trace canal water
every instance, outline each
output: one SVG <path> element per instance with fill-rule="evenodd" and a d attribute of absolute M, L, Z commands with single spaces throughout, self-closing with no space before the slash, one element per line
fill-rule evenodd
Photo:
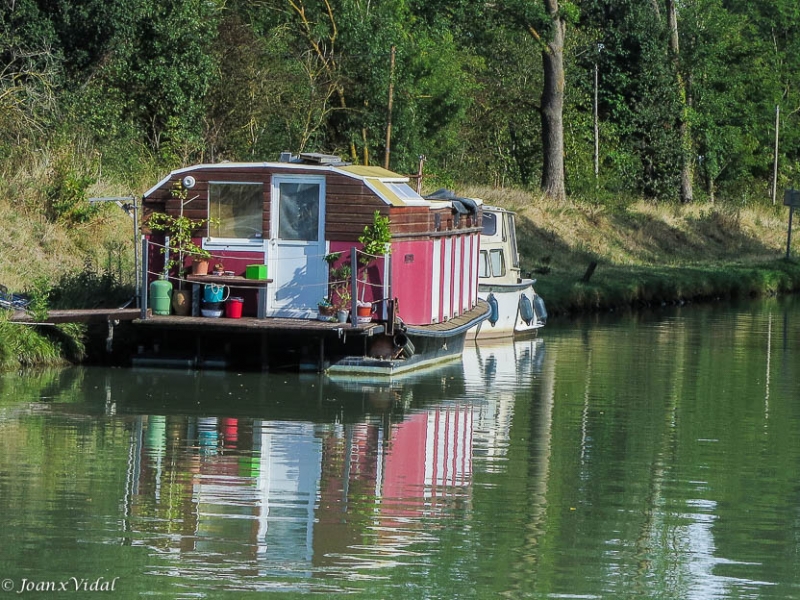
<path fill-rule="evenodd" d="M 390 384 L 328 381 L 317 376 L 81 368 L 0 376 L 0 598 L 113 595 L 117 597 L 205 598 L 292 597 L 584 599 L 601 598 L 799 598 L 800 584 L 800 301 L 785 299 L 735 306 L 696 306 L 615 317 L 594 317 L 548 325 L 537 339 L 467 349 L 461 362 Z"/>

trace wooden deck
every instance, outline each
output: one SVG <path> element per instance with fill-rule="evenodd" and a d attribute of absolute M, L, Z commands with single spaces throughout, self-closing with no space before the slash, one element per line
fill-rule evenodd
<path fill-rule="evenodd" d="M 372 336 L 385 332 L 383 323 L 374 322 L 353 326 L 349 323 L 344 323 L 307 319 L 268 317 L 263 319 L 248 317 L 236 319 L 222 317 L 216 318 L 172 315 L 166 316 L 151 315 L 146 319 L 136 319 L 133 324 L 159 328 L 184 328 L 200 330 L 259 331 L 279 333 L 296 333 L 323 334 L 328 333 Z M 474 318 L 489 312 L 488 304 L 480 299 L 476 306 L 468 312 L 438 324 L 407 326 L 410 334 L 438 336 L 451 334 L 461 328 L 474 326 Z"/>
<path fill-rule="evenodd" d="M 469 328 L 475 325 L 474 320 L 478 317 L 484 315 L 488 316 L 489 306 L 487 302 L 479 299 L 475 307 L 468 311 L 451 319 L 439 323 L 421 326 L 419 325 L 409 325 L 407 329 L 410 334 L 437 336 L 439 334 L 449 334 L 457 330 L 465 327 Z"/>
<path fill-rule="evenodd" d="M 133 320 L 135 325 L 160 328 L 184 328 L 209 331 L 216 330 L 240 331 L 245 330 L 254 332 L 261 331 L 273 333 L 284 333 L 337 334 L 341 331 L 350 334 L 371 336 L 383 332 L 383 325 L 376 323 L 359 324 L 354 327 L 349 323 L 330 322 L 311 319 L 300 319 L 269 317 L 264 319 L 245 317 L 237 319 L 221 317 L 217 318 L 185 316 L 160 316 L 154 315 L 144 319 Z"/>

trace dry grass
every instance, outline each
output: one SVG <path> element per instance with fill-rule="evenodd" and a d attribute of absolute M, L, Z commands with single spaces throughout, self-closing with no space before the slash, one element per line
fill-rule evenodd
<path fill-rule="evenodd" d="M 45 215 L 44 182 L 48 181 L 51 166 L 43 152 L 41 160 L 28 163 L 28 168 L 17 172 L 10 178 L 0 180 L 0 221 L 3 225 L 3 234 L 0 238 L 0 283 L 15 291 L 27 291 L 36 277 L 45 277 L 52 284 L 65 272 L 79 271 L 88 265 L 98 269 L 107 268 L 110 259 L 116 265 L 120 256 L 132 263 L 133 234 L 131 218 L 115 205 L 110 204 L 101 208 L 99 216 L 85 224 L 68 224 L 50 221 Z M 89 189 L 89 196 L 129 195 L 130 191 L 101 182 Z"/>
<path fill-rule="evenodd" d="M 534 272 L 544 264 L 567 270 L 584 269 L 590 260 L 609 265 L 674 266 L 714 262 L 732 262 L 769 260 L 782 256 L 785 251 L 788 212 L 783 207 L 761 206 L 733 209 L 721 203 L 680 205 L 639 201 L 623 210 L 611 211 L 603 208 L 570 202 L 556 203 L 524 191 L 469 187 L 459 191 L 466 195 L 482 198 L 486 203 L 500 206 L 516 211 L 523 267 Z"/>
<path fill-rule="evenodd" d="M 556 203 L 522 191 L 471 187 L 458 190 L 461 194 L 483 198 L 486 203 L 517 211 L 517 225 L 522 271 L 537 279 L 537 291 L 542 294 L 552 315 L 627 308 L 706 299 L 747 297 L 785 293 L 800 289 L 800 265 L 795 261 L 784 261 L 789 209 L 769 205 L 735 208 L 723 203 L 682 205 L 656 204 L 642 201 L 614 210 L 574 202 Z M 593 261 L 598 265 L 588 282 L 583 279 Z"/>

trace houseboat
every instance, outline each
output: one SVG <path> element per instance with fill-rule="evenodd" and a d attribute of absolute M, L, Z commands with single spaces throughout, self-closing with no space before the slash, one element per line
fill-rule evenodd
<path fill-rule="evenodd" d="M 482 339 L 508 337 L 524 334 L 532 334 L 545 325 L 547 318 L 546 306 L 542 298 L 534 290 L 535 279 L 522 277 L 516 235 L 515 213 L 506 209 L 482 204 L 480 200 L 468 198 L 460 198 L 448 190 L 439 190 L 425 197 L 431 200 L 449 200 L 470 206 L 480 204 L 482 209 L 482 224 L 478 268 L 478 297 L 487 302 L 490 308 L 490 316 L 475 329 L 469 338 Z"/>
<path fill-rule="evenodd" d="M 253 367 L 266 369 L 296 367 L 340 374 L 393 375 L 459 357 L 468 331 L 490 316 L 489 303 L 478 298 L 478 283 L 482 204 L 423 198 L 408 185 L 408 178 L 382 168 L 346 164 L 334 156 L 312 153 L 295 156 L 285 153 L 278 162 L 201 164 L 173 171 L 144 194 L 142 203 L 144 239 L 142 318 L 136 322 L 141 341 L 134 364 L 175 364 L 199 367 Z M 207 256 L 216 274 L 187 274 L 192 257 Z M 180 303 L 183 314 L 176 314 L 166 298 L 189 296 Z M 188 238 L 178 225 L 193 229 Z M 341 320 L 327 314 L 338 308 Z"/>

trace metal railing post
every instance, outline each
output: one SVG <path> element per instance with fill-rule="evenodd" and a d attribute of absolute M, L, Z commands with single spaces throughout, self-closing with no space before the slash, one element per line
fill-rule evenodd
<path fill-rule="evenodd" d="M 356 327 L 358 323 L 358 313 L 357 309 L 358 305 L 358 290 L 357 286 L 358 278 L 358 263 L 356 247 L 352 247 L 351 250 L 351 326 Z"/>
<path fill-rule="evenodd" d="M 143 320 L 147 318 L 148 302 L 148 288 L 147 283 L 149 268 L 148 242 L 145 236 L 141 236 L 142 258 L 141 281 L 140 293 L 141 295 L 140 301 L 141 313 L 140 315 Z"/>

